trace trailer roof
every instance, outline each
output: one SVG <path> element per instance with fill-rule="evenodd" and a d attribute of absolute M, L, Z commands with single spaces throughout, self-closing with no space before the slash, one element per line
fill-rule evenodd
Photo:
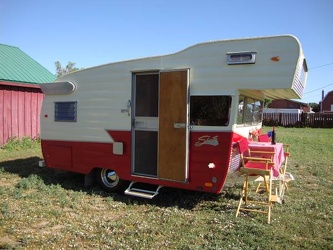
<path fill-rule="evenodd" d="M 108 65 L 134 61 L 143 60 L 151 58 L 155 58 L 177 54 L 198 46 L 202 46 L 202 45 L 218 43 L 223 42 L 239 41 L 250 40 L 263 39 L 267 39 L 277 37 L 290 37 L 295 39 L 299 44 L 301 46 L 299 41 L 298 38 L 293 35 L 289 34 L 282 34 L 282 35 L 262 36 L 255 37 L 237 38 L 224 39 L 207 41 L 199 43 L 189 46 L 184 49 L 174 52 L 166 54 L 163 54 L 145 57 L 135 58 L 130 59 L 111 62 L 99 65 L 96 65 L 91 67 L 68 73 L 69 74 L 78 73 L 76 72 L 87 70 L 98 67 L 102 67 Z"/>

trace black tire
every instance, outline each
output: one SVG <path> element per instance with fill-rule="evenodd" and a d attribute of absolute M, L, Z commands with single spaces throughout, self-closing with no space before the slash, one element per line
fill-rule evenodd
<path fill-rule="evenodd" d="M 107 192 L 111 193 L 114 192 L 122 192 L 125 190 L 127 182 L 119 178 L 118 174 L 113 170 L 107 169 L 101 168 L 103 169 L 97 169 L 95 178 L 98 184 L 101 188 Z"/>

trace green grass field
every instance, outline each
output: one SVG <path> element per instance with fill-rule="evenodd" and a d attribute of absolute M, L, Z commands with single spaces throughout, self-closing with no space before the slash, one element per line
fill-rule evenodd
<path fill-rule="evenodd" d="M 187 191 L 169 188 L 163 188 L 158 196 L 152 200 L 148 200 L 117 194 L 108 194 L 102 191 L 98 187 L 84 188 L 83 183 L 84 177 L 79 174 L 56 171 L 46 168 L 38 168 L 38 162 L 41 156 L 39 142 L 18 144 L 14 143 L 0 150 L 0 249 L 333 249 L 333 174 L 333 129 L 302 129 L 277 127 L 277 141 L 291 144 L 291 156 L 288 169 L 297 179 L 290 183 L 285 199 L 285 204 L 274 204 L 271 224 L 267 224 L 265 215 L 247 213 L 235 218 L 236 207 L 238 203 L 241 187 L 237 186 L 219 195 Z M 264 127 L 265 132 L 271 128 Z"/>

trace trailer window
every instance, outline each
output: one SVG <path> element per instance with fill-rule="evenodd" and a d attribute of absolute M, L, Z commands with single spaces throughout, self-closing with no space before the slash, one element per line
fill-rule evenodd
<path fill-rule="evenodd" d="M 159 74 L 146 74 L 144 75 L 136 75 L 136 92 L 135 101 L 136 99 L 135 108 L 135 115 L 141 117 L 158 117 L 158 108 L 159 86 L 158 84 L 159 80 Z"/>
<path fill-rule="evenodd" d="M 227 126 L 229 123 L 229 118 L 231 102 L 231 96 L 191 96 L 190 101 L 190 115 L 191 125 L 208 126 Z"/>
<path fill-rule="evenodd" d="M 240 96 L 238 109 L 239 109 L 237 120 L 237 124 L 251 125 L 255 125 L 261 122 L 262 120 L 262 108 L 263 102 L 255 99 L 243 96 Z"/>
<path fill-rule="evenodd" d="M 55 102 L 55 121 L 66 122 L 76 122 L 77 120 L 77 102 Z"/>

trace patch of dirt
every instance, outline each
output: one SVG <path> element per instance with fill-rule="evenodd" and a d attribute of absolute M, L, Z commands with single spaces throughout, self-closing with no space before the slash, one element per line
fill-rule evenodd
<path fill-rule="evenodd" d="M 4 236 L 5 237 L 0 237 L 0 249 L 14 248 L 18 246 L 20 243 L 18 242 L 14 239 L 12 237 Z"/>
<path fill-rule="evenodd" d="M 42 229 L 48 226 L 49 222 L 47 221 L 42 221 L 34 225 L 31 226 L 35 229 Z"/>

